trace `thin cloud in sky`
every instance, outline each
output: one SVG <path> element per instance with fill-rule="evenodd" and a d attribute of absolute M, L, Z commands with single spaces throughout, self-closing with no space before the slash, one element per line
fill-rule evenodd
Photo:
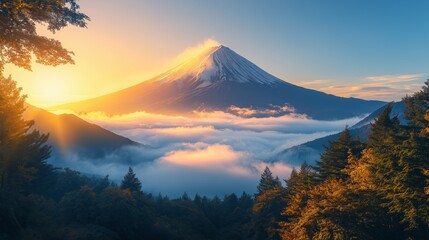
<path fill-rule="evenodd" d="M 305 81 L 297 82 L 296 84 L 300 86 L 302 86 L 312 88 L 316 87 L 325 86 L 328 84 L 332 84 L 332 80 L 320 79 L 315 79 L 317 80 Z"/>
<path fill-rule="evenodd" d="M 373 81 L 377 82 L 390 83 L 407 82 L 421 79 L 423 76 L 423 74 L 405 74 L 401 75 L 388 75 L 374 76 L 366 77 L 366 80 Z"/>
<path fill-rule="evenodd" d="M 323 80 L 316 80 L 307 82 L 300 85 L 308 87 L 314 86 L 314 89 L 331 94 L 344 97 L 351 97 L 375 100 L 392 101 L 400 101 L 405 95 L 414 93 L 420 89 L 424 82 L 425 74 L 419 73 L 417 74 L 387 75 L 372 76 L 366 77 L 355 83 L 354 84 L 344 85 L 333 84 L 335 81 Z"/>

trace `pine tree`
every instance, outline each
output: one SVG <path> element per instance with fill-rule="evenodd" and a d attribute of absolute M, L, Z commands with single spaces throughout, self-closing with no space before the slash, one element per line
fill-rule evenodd
<path fill-rule="evenodd" d="M 390 151 L 391 149 L 386 148 L 386 144 L 389 144 L 391 146 L 399 144 L 400 140 L 398 137 L 401 130 L 399 120 L 396 116 L 391 119 L 390 114 L 392 109 L 392 105 L 390 102 L 384 109 L 382 113 L 378 116 L 374 123 L 371 123 L 371 132 L 369 136 L 369 140 L 368 145 L 372 148 L 377 148 L 381 150 L 383 147 L 386 151 Z"/>
<path fill-rule="evenodd" d="M 391 118 L 390 115 L 392 107 L 389 103 L 371 126 L 371 132 L 369 136 L 368 148 L 368 152 L 371 156 L 370 168 L 372 173 L 371 176 L 372 180 L 377 187 L 379 192 L 388 192 L 390 183 L 395 174 L 400 171 L 400 167 L 398 164 L 399 155 L 397 146 L 398 146 L 402 143 L 401 134 L 401 129 L 397 118 Z"/>
<path fill-rule="evenodd" d="M 287 199 L 291 199 L 290 198 L 298 193 L 308 191 L 314 186 L 316 185 L 316 174 L 311 166 L 304 162 L 300 167 L 300 170 L 297 172 L 294 168 L 292 171 L 290 177 L 286 182 L 287 187 L 286 192 L 287 190 Z"/>
<path fill-rule="evenodd" d="M 342 172 L 342 171 L 347 165 L 348 154 L 349 150 L 355 156 L 359 158 L 363 149 L 365 148 L 365 144 L 364 144 L 358 140 L 354 140 L 351 136 L 350 131 L 347 127 L 339 136 L 336 140 L 330 142 L 329 146 L 325 147 L 325 152 L 321 154 L 321 160 L 317 162 L 317 167 L 314 168 L 318 171 L 320 182 L 329 178 L 342 179 L 346 179 L 348 175 Z"/>
<path fill-rule="evenodd" d="M 429 92 L 427 86 L 423 90 L 409 97 L 403 98 L 407 106 L 406 116 L 409 121 L 407 126 L 400 126 L 397 118 L 390 118 L 391 107 L 388 106 L 375 122 L 372 127 L 372 132 L 370 136 L 369 149 L 372 155 L 370 163 L 371 177 L 379 195 L 383 200 L 382 206 L 386 207 L 394 218 L 399 219 L 404 226 L 409 237 L 417 239 L 429 237 L 429 209 L 428 196 L 425 191 L 428 185 L 428 176 L 425 171 L 429 168 L 429 139 L 425 134 L 425 129 L 428 125 L 426 120 L 425 115 L 429 107 Z"/>
<path fill-rule="evenodd" d="M 124 177 L 124 178 L 121 183 L 120 188 L 123 189 L 127 189 L 131 191 L 132 192 L 141 192 L 141 183 L 139 179 L 136 176 L 132 168 L 130 166 L 128 172 Z"/>
<path fill-rule="evenodd" d="M 265 191 L 273 189 L 279 186 L 281 186 L 281 184 L 278 178 L 274 178 L 272 175 L 272 173 L 268 166 L 266 166 L 261 176 L 259 185 L 257 186 L 257 190 L 256 197 L 264 193 Z"/>
<path fill-rule="evenodd" d="M 94 190 L 94 192 L 99 193 L 103 191 L 105 189 L 110 186 L 110 184 L 109 175 L 106 175 L 103 179 L 99 180 L 99 182 L 95 185 Z"/>
<path fill-rule="evenodd" d="M 287 221 L 291 221 L 295 217 L 296 217 L 301 210 L 300 208 L 304 207 L 308 199 L 308 193 L 316 184 L 315 178 L 316 174 L 311 166 L 304 162 L 301 166 L 299 171 L 293 170 L 288 180 L 286 180 L 286 194 L 284 199 L 287 210 L 283 209 L 282 214 Z"/>
<path fill-rule="evenodd" d="M 429 79 L 425 82 L 425 86 L 423 86 L 422 90 L 416 93 L 412 96 L 406 96 L 403 100 L 407 107 L 406 114 L 406 118 L 410 121 L 409 125 L 414 128 L 415 131 L 419 132 L 424 129 L 429 127 L 429 117 L 425 117 L 429 115 L 429 100 L 428 102 L 429 94 Z"/>
<path fill-rule="evenodd" d="M 258 191 L 255 196 L 255 202 L 253 206 L 254 220 L 254 224 L 255 234 L 257 239 L 280 239 L 278 233 L 279 227 L 278 222 L 282 219 L 281 213 L 284 207 L 285 202 L 283 201 L 285 192 L 278 177 L 274 178 L 271 171 L 268 166 L 267 166 L 261 176 L 260 182 L 257 188 Z"/>
<path fill-rule="evenodd" d="M 41 185 L 35 185 L 36 181 L 40 184 L 49 182 L 46 178 L 53 175 L 53 167 L 46 162 L 50 155 L 50 147 L 45 144 L 49 136 L 41 134 L 38 131 L 32 130 L 33 122 L 24 120 L 22 115 L 25 110 L 25 96 L 21 96 L 21 89 L 16 87 L 16 83 L 9 78 L 3 78 L 0 74 L 0 193 L 9 191 L 20 192 L 24 191 L 29 192 L 36 190 Z"/>
<path fill-rule="evenodd" d="M 413 229 L 414 234 L 426 234 L 425 237 L 429 237 L 429 196 L 426 191 L 429 186 L 429 136 L 426 131 L 429 127 L 429 120 L 427 116 L 429 113 L 429 80 L 427 80 L 421 91 L 417 92 L 411 96 L 407 96 L 403 100 L 407 107 L 406 113 L 406 117 L 409 121 L 407 126 L 404 131 L 406 139 L 399 145 L 398 149 L 400 158 L 398 163 L 400 170 L 394 178 L 391 187 L 391 191 L 398 194 L 386 197 L 389 199 L 388 206 L 391 211 L 403 214 L 403 222 L 407 223 L 409 229 Z"/>
<path fill-rule="evenodd" d="M 54 180 L 54 172 L 52 166 L 46 162 L 50 155 L 50 147 L 45 144 L 49 135 L 42 135 L 38 131 L 32 130 L 33 122 L 24 120 L 22 115 L 25 110 L 25 96 L 21 96 L 21 89 L 16 87 L 16 83 L 9 78 L 4 78 L 0 73 L 0 222 L 0 232 L 2 236 L 6 233 L 16 237 L 23 231 L 23 220 L 16 213 L 17 210 L 22 209 L 18 198 L 34 193 L 39 193 L 47 190 Z"/>

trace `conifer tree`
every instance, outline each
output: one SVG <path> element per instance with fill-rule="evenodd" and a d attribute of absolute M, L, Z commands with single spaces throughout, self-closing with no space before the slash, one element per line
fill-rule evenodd
<path fill-rule="evenodd" d="M 372 180 L 377 187 L 379 192 L 389 192 L 389 186 L 392 179 L 395 174 L 400 171 L 400 167 L 398 164 L 399 157 L 398 148 L 402 141 L 400 136 L 401 130 L 397 117 L 391 118 L 390 117 L 392 107 L 389 103 L 371 126 L 371 134 L 369 135 L 368 150 L 372 157 L 371 156 L 370 168 L 372 173 L 371 176 Z"/>
<path fill-rule="evenodd" d="M 16 83 L 9 78 L 5 78 L 0 75 L 0 193 L 14 191 L 14 192 L 31 191 L 37 186 L 31 184 L 37 181 L 42 181 L 44 177 L 52 176 L 53 168 L 46 162 L 50 155 L 50 147 L 45 145 L 49 135 L 44 135 L 32 129 L 34 122 L 23 120 L 23 113 L 25 110 L 25 96 L 21 96 L 21 89 L 16 87 Z"/>
<path fill-rule="evenodd" d="M 139 179 L 136 176 L 132 168 L 130 166 L 128 172 L 126 175 L 125 175 L 121 183 L 120 188 L 123 189 L 128 189 L 132 192 L 141 192 L 141 183 Z"/>
<path fill-rule="evenodd" d="M 415 95 L 405 97 L 403 100 L 407 107 L 406 114 L 406 118 L 410 121 L 409 125 L 414 128 L 415 131 L 419 132 L 426 128 L 428 128 L 429 124 L 429 104 L 428 100 L 429 96 L 429 79 L 427 79 L 422 89 L 422 90 L 414 94 Z"/>
<path fill-rule="evenodd" d="M 300 192 L 307 191 L 316 184 L 315 179 L 316 174 L 315 173 L 312 167 L 305 162 L 300 166 L 300 170 L 297 172 L 294 168 L 292 171 L 290 177 L 286 182 L 287 186 L 287 194 L 288 198 Z"/>
<path fill-rule="evenodd" d="M 95 185 L 94 190 L 94 192 L 99 193 L 103 191 L 105 189 L 110 186 L 110 184 L 109 175 L 106 175 L 103 179 L 99 180 L 99 182 Z"/>
<path fill-rule="evenodd" d="M 17 210 L 22 209 L 18 200 L 18 196 L 26 196 L 33 193 L 40 193 L 49 189 L 50 184 L 54 181 L 54 172 L 52 166 L 46 162 L 50 155 L 50 147 L 45 144 L 49 135 L 42 135 L 38 131 L 32 130 L 33 122 L 24 120 L 22 115 L 25 110 L 25 96 L 21 96 L 21 89 L 16 87 L 16 83 L 9 78 L 4 78 L 0 73 L 0 220 L 1 222 L 0 231 L 2 237 L 4 232 L 16 237 L 23 231 L 23 220 L 16 214 Z"/>
<path fill-rule="evenodd" d="M 339 136 L 336 140 L 330 141 L 329 146 L 325 147 L 325 152 L 321 154 L 321 160 L 317 162 L 317 167 L 315 168 L 318 172 L 319 176 L 319 180 L 323 181 L 329 178 L 342 179 L 346 179 L 348 175 L 340 171 L 345 168 L 347 164 L 348 154 L 349 150 L 355 156 L 359 158 L 363 149 L 366 148 L 364 144 L 358 140 L 354 140 L 351 136 L 350 131 L 347 127 Z"/>
<path fill-rule="evenodd" d="M 429 139 L 425 133 L 425 129 L 428 125 L 425 115 L 429 107 L 429 92 L 426 85 L 423 90 L 411 96 L 403 98 L 407 106 L 406 116 L 409 121 L 407 126 L 400 126 L 399 121 L 395 118 L 390 119 L 389 115 L 391 108 L 387 107 L 372 126 L 372 131 L 369 144 L 369 150 L 372 154 L 370 165 L 372 181 L 376 187 L 378 194 L 382 197 L 383 201 L 382 206 L 386 207 L 393 216 L 398 217 L 402 224 L 404 224 L 406 232 L 410 238 L 416 239 L 429 237 L 429 198 L 425 190 L 428 185 L 428 176 L 426 172 L 429 167 Z"/>
<path fill-rule="evenodd" d="M 278 233 L 279 227 L 278 222 L 281 221 L 281 212 L 285 206 L 284 197 L 285 192 L 278 177 L 274 178 L 271 171 L 268 166 L 267 166 L 261 176 L 260 182 L 257 188 L 257 193 L 255 198 L 255 202 L 253 206 L 255 234 L 258 239 L 279 239 L 279 235 Z"/>
<path fill-rule="evenodd" d="M 257 187 L 257 191 L 256 196 L 258 196 L 264 193 L 265 191 L 273 189 L 279 186 L 281 186 L 281 184 L 278 178 L 274 178 L 272 175 L 272 173 L 268 166 L 266 166 L 261 176 L 259 184 Z"/>
<path fill-rule="evenodd" d="M 371 132 L 369 136 L 368 135 L 369 140 L 368 145 L 372 148 L 376 148 L 380 150 L 383 148 L 387 151 L 392 150 L 388 148 L 386 144 L 388 144 L 391 146 L 398 144 L 400 140 L 398 137 L 401 130 L 399 119 L 395 116 L 391 119 L 390 114 L 392 109 L 392 105 L 390 102 L 384 109 L 383 111 L 371 125 Z"/>
<path fill-rule="evenodd" d="M 308 193 L 316 184 L 315 178 L 316 174 L 312 168 L 307 163 L 303 163 L 301 166 L 299 171 L 293 170 L 290 177 L 286 182 L 287 187 L 286 190 L 286 196 L 284 200 L 285 201 L 286 209 L 283 209 L 282 214 L 287 221 L 293 220 L 293 218 L 297 217 L 299 213 L 302 209 L 301 208 L 305 206 L 308 199 Z"/>
<path fill-rule="evenodd" d="M 337 179 L 328 179 L 323 182 L 316 184 L 314 177 L 315 174 L 312 169 L 304 164 L 299 171 L 287 180 L 287 190 L 288 194 L 286 199 L 287 205 L 283 213 L 287 220 L 281 223 L 281 235 L 283 239 L 381 239 L 385 237 L 387 239 L 403 239 L 401 235 L 396 238 L 397 231 L 392 234 L 392 230 L 386 227 L 385 211 L 379 205 L 379 198 L 374 192 L 370 185 L 366 184 L 368 173 L 366 161 L 362 161 L 349 153 L 348 165 L 343 172 L 351 176 L 347 180 Z"/>

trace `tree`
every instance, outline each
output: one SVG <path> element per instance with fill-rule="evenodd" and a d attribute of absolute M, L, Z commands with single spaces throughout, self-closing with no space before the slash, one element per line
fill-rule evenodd
<path fill-rule="evenodd" d="M 282 239 L 379 239 L 383 238 L 390 239 L 404 239 L 400 231 L 394 231 L 387 226 L 393 226 L 386 215 L 386 211 L 381 207 L 379 197 L 376 195 L 374 186 L 368 183 L 368 178 L 369 172 L 367 151 L 364 149 L 362 158 L 358 159 L 349 152 L 348 164 L 342 173 L 349 175 L 346 180 L 331 178 L 317 184 L 314 180 L 314 173 L 308 165 L 303 164 L 299 172 L 295 172 L 287 182 L 287 205 L 283 213 L 286 217 L 286 221 L 279 224 L 282 226 L 281 233 Z"/>
<path fill-rule="evenodd" d="M 284 194 L 285 192 L 278 178 L 279 177 L 274 178 L 271 171 L 268 166 L 267 166 L 261 176 L 260 182 L 257 188 L 258 191 L 255 198 L 255 202 L 253 206 L 255 235 L 257 239 L 279 239 L 278 230 L 279 226 L 278 223 L 281 219 L 281 213 L 284 207 Z"/>
<path fill-rule="evenodd" d="M 286 232 L 290 233 L 295 225 L 301 213 L 306 205 L 309 198 L 308 194 L 311 189 L 316 185 L 315 178 L 315 173 L 311 166 L 310 167 L 307 163 L 303 163 L 298 171 L 294 168 L 291 173 L 290 178 L 286 182 L 286 194 L 284 199 L 283 199 L 285 207 L 281 210 L 281 215 L 283 215 L 283 221 L 279 223 L 281 227 L 280 230 L 283 239 Z"/>
<path fill-rule="evenodd" d="M 41 178 L 40 171 L 44 171 L 46 175 L 52 172 L 52 168 L 46 162 L 50 155 L 50 147 L 45 144 L 49 135 L 44 135 L 35 130 L 32 130 L 33 122 L 24 120 L 22 115 L 25 110 L 25 96 L 21 96 L 21 89 L 16 87 L 16 83 L 9 78 L 0 77 L 0 193 L 13 191 L 16 192 L 27 190 L 30 183 L 36 181 L 38 176 Z"/>
<path fill-rule="evenodd" d="M 264 193 L 265 191 L 276 188 L 277 187 L 280 185 L 281 187 L 281 184 L 278 178 L 274 178 L 272 175 L 272 173 L 268 166 L 266 166 L 266 167 L 261 175 L 260 182 L 258 186 L 257 185 L 257 190 L 256 197 Z"/>
<path fill-rule="evenodd" d="M 98 184 L 97 182 L 94 188 L 94 191 L 98 193 L 102 192 L 103 190 L 110 186 L 110 184 L 109 175 L 106 175 L 103 179 L 99 180 L 98 179 Z"/>
<path fill-rule="evenodd" d="M 388 146 L 398 145 L 400 140 L 398 137 L 401 130 L 399 119 L 396 116 L 391 119 L 390 114 L 392 109 L 392 105 L 390 102 L 384 109 L 373 123 L 371 123 L 371 132 L 369 136 L 368 135 L 369 140 L 368 144 L 370 148 L 376 148 L 380 150 L 384 149 L 387 152 L 391 152 L 392 149 L 389 149 L 386 144 L 390 145 Z"/>
<path fill-rule="evenodd" d="M 139 179 L 136 176 L 132 168 L 130 166 L 128 172 L 124 177 L 124 178 L 121 183 L 120 188 L 123 189 L 128 189 L 132 192 L 141 192 L 141 183 Z"/>
<path fill-rule="evenodd" d="M 253 200 L 251 195 L 244 192 L 243 192 L 239 199 L 239 206 L 243 209 L 251 209 L 253 205 Z"/>
<path fill-rule="evenodd" d="M 31 193 L 37 193 L 42 189 L 46 189 L 53 180 L 53 167 L 46 162 L 50 155 L 50 147 L 45 144 L 49 135 L 42 135 L 38 131 L 32 130 L 33 122 L 24 120 L 22 115 L 25 110 L 25 96 L 21 96 L 21 89 L 16 87 L 16 83 L 9 78 L 4 78 L 0 73 L 0 216 L 0 220 L 5 224 L 0 227 L 0 232 L 4 231 L 16 236 L 23 231 L 22 222 L 16 214 L 16 209 L 21 209 L 16 199 L 21 195 L 27 195 Z"/>
<path fill-rule="evenodd" d="M 359 158 L 363 149 L 366 148 L 364 144 L 358 140 L 354 140 L 351 136 L 350 131 L 347 127 L 339 136 L 336 140 L 330 141 L 329 146 L 325 147 L 325 152 L 321 154 L 321 160 L 317 162 L 317 167 L 315 168 L 318 172 L 319 176 L 319 180 L 323 181 L 329 178 L 342 179 L 346 179 L 348 174 L 344 174 L 341 170 L 344 169 L 347 164 L 348 155 L 349 149 L 352 154 Z"/>
<path fill-rule="evenodd" d="M 370 162 L 369 160 L 372 181 L 382 202 L 382 206 L 387 208 L 391 216 L 404 226 L 404 231 L 408 237 L 415 239 L 423 239 L 429 237 L 429 208 L 428 195 L 426 191 L 429 181 L 427 171 L 429 168 L 429 158 L 428 154 L 429 144 L 429 139 L 425 132 L 429 122 L 424 118 L 429 108 L 429 90 L 427 86 L 421 91 L 416 93 L 412 96 L 405 97 L 403 101 L 407 104 L 406 117 L 409 120 L 407 126 L 401 126 L 396 118 L 390 118 L 391 107 L 387 106 L 372 126 L 372 132 L 369 139 L 368 150 L 371 155 Z M 425 85 L 429 85 L 427 81 Z"/>
<path fill-rule="evenodd" d="M 311 189 L 312 187 L 316 185 L 316 181 L 315 180 L 316 174 L 311 166 L 304 162 L 301 166 L 298 173 L 294 168 L 291 173 L 290 177 L 287 181 L 286 179 L 287 191 L 287 198 L 289 198 L 298 193 L 307 191 Z"/>
<path fill-rule="evenodd" d="M 412 96 L 406 96 L 403 100 L 407 107 L 406 114 L 406 118 L 410 121 L 409 125 L 415 129 L 416 131 L 420 131 L 424 129 L 429 127 L 429 100 L 428 102 L 429 96 L 429 79 L 427 79 L 422 89 L 422 90 L 416 93 Z"/>
<path fill-rule="evenodd" d="M 401 145 L 403 140 L 400 136 L 401 130 L 398 118 L 390 118 L 390 113 L 392 108 L 391 104 L 388 104 L 383 111 L 377 118 L 373 124 L 371 124 L 371 132 L 369 136 L 368 149 L 372 156 L 371 161 L 371 178 L 376 185 L 380 187 L 378 191 L 389 191 L 387 188 L 395 172 L 400 171 L 400 167 L 398 164 L 399 154 L 397 146 Z"/>
<path fill-rule="evenodd" d="M 31 70 L 31 56 L 34 54 L 38 63 L 55 66 L 60 64 L 73 63 L 72 53 L 63 48 L 60 42 L 37 34 L 36 29 L 36 24 L 46 24 L 48 30 L 54 33 L 69 24 L 80 27 L 85 27 L 89 17 L 79 11 L 79 6 L 75 0 L 42 1 L 24 0 L 7 0 L 5 1 L 0 1 L 0 72 L 3 71 L 5 64 L 11 63 L 19 67 Z"/>
<path fill-rule="evenodd" d="M 225 195 L 223 202 L 225 212 L 229 213 L 234 211 L 238 206 L 238 198 L 236 194 L 234 193 L 233 193 L 229 195 Z"/>

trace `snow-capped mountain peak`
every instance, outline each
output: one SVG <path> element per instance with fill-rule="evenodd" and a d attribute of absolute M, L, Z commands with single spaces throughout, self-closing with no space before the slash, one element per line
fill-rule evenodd
<path fill-rule="evenodd" d="M 323 120 L 342 119 L 358 116 L 371 112 L 385 104 L 382 102 L 338 97 L 291 84 L 277 78 L 263 70 L 225 46 L 220 45 L 208 48 L 193 58 L 171 70 L 152 79 L 110 94 L 92 99 L 51 108 L 51 110 L 68 109 L 79 112 L 103 111 L 110 114 L 126 114 L 138 111 L 167 114 L 192 114 L 196 111 L 217 111 L 234 112 L 236 108 L 240 111 L 263 113 L 272 116 L 293 112 L 311 118 Z M 288 106 L 286 111 L 281 110 L 284 106 Z"/>
<path fill-rule="evenodd" d="M 218 82 L 228 81 L 242 83 L 252 83 L 273 85 L 281 82 L 286 83 L 266 72 L 257 66 L 227 47 L 220 45 L 208 49 L 199 55 L 169 71 L 153 80 L 155 82 L 160 82 L 164 83 L 169 82 L 177 82 L 181 84 L 191 84 L 195 87 L 199 88 L 206 87 Z"/>

